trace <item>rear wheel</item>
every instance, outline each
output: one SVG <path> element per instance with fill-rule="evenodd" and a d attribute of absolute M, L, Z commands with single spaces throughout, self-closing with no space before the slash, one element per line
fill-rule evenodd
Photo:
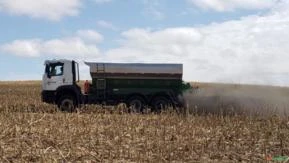
<path fill-rule="evenodd" d="M 129 112 L 138 113 L 143 112 L 145 105 L 145 101 L 142 97 L 138 96 L 134 96 L 130 98 L 127 101 L 127 106 L 129 110 Z"/>
<path fill-rule="evenodd" d="M 75 111 L 75 100 L 72 96 L 66 95 L 67 96 L 62 96 L 59 101 L 58 104 L 58 106 L 62 112 L 63 111 L 71 112 Z"/>
<path fill-rule="evenodd" d="M 152 103 L 153 111 L 158 112 L 162 112 L 160 111 L 165 110 L 171 105 L 170 100 L 165 97 L 160 97 L 162 96 L 158 97 L 157 97 L 153 99 Z"/>

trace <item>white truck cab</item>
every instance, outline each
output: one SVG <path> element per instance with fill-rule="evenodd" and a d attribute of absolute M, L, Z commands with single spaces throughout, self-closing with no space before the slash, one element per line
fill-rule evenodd
<path fill-rule="evenodd" d="M 72 61 L 66 60 L 50 60 L 52 61 L 47 60 L 46 62 L 45 60 L 45 73 L 43 74 L 42 83 L 42 90 L 53 91 L 57 89 L 59 87 L 65 85 L 72 85 L 73 83 L 73 82 Z"/>
<path fill-rule="evenodd" d="M 77 62 L 69 60 L 65 60 L 64 59 L 60 60 L 46 60 L 45 63 L 45 71 L 43 75 L 42 84 L 42 99 L 44 102 L 57 104 L 60 107 L 66 103 L 67 106 L 69 104 L 66 102 L 71 102 L 72 100 L 72 104 L 76 105 L 81 102 L 80 101 L 81 92 L 79 86 L 75 83 L 79 81 L 79 67 Z M 73 106 L 68 106 L 71 107 Z"/>

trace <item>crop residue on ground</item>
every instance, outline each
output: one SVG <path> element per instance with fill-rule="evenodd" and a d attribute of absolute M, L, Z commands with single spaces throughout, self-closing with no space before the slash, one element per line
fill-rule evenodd
<path fill-rule="evenodd" d="M 75 113 L 67 113 L 58 111 L 54 105 L 50 105 L 40 102 L 41 82 L 0 82 L 0 162 L 266 162 L 271 161 L 289 156 L 289 118 L 282 118 L 277 116 L 267 117 L 236 115 L 223 116 L 211 114 L 179 114 L 175 112 L 167 112 L 159 114 L 130 114 L 122 111 L 117 107 L 113 107 L 108 110 L 96 105 L 92 105 L 81 108 Z M 211 89 L 199 89 L 199 100 L 208 92 L 212 93 Z M 213 93 L 221 93 L 226 91 L 222 90 Z M 235 97 L 239 97 L 241 93 L 236 93 Z M 218 105 L 211 105 L 218 110 Z M 208 102 L 203 102 L 198 104 L 204 105 Z M 228 96 L 233 96 L 231 92 Z"/>

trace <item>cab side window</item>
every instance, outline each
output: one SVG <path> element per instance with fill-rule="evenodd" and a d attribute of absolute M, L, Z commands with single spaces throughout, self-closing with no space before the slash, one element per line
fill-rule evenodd
<path fill-rule="evenodd" d="M 49 76 L 61 76 L 63 75 L 63 71 L 64 65 L 63 63 L 53 63 L 55 64 L 50 64 L 48 67 L 48 72 Z"/>

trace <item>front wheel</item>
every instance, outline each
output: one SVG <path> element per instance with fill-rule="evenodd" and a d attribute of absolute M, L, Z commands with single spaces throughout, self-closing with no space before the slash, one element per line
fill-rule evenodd
<path fill-rule="evenodd" d="M 75 103 L 76 103 L 74 98 L 71 96 L 62 96 L 59 101 L 58 104 L 58 106 L 62 112 L 63 111 L 71 112 L 75 111 L 75 105 L 76 107 Z"/>

